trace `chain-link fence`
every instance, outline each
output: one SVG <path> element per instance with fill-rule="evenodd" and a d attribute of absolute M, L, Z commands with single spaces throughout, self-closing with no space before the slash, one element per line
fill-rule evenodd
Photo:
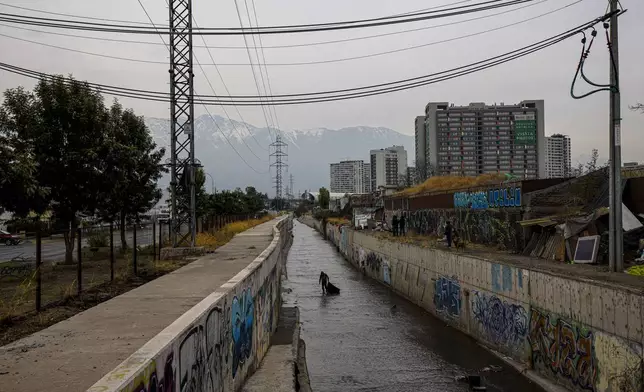
<path fill-rule="evenodd" d="M 116 281 L 122 281 L 132 278 L 152 278 L 177 268 L 176 263 L 169 262 L 161 263 L 157 261 L 160 240 L 167 242 L 167 224 L 150 223 L 148 224 L 127 225 L 122 229 L 117 225 L 90 226 L 74 230 L 29 233 L 16 244 L 0 245 L 0 319 L 16 316 L 53 305 L 62 304 L 71 299 L 82 297 L 86 292 L 93 295 L 110 297 L 111 285 Z M 165 225 L 165 232 L 161 229 Z"/>

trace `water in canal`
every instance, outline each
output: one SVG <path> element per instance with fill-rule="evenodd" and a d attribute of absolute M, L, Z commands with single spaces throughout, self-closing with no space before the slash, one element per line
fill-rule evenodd
<path fill-rule="evenodd" d="M 302 325 L 301 334 L 307 345 L 306 354 L 313 392 L 385 391 L 389 392 L 428 391 L 436 392 L 469 391 L 468 385 L 455 380 L 457 376 L 476 373 L 485 376 L 488 391 L 543 391 L 459 331 L 449 327 L 420 308 L 393 294 L 385 287 L 363 276 L 314 230 L 295 221 L 293 244 L 289 254 L 287 266 L 288 280 L 283 285 L 293 291 L 285 297 L 285 303 L 299 306 Z M 332 282 L 342 290 L 340 296 L 323 296 L 318 281 L 321 269 L 328 274 Z M 491 365 L 502 366 L 502 371 L 481 373 L 480 370 Z"/>

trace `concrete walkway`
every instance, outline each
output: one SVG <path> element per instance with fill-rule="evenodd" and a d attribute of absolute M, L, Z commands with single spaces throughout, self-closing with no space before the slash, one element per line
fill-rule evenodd
<path fill-rule="evenodd" d="M 213 254 L 208 255 L 170 274 L 166 275 L 30 336 L 0 348 L 0 391 L 35 391 L 60 392 L 83 391 L 87 389 L 189 309 L 221 286 L 252 262 L 271 242 L 273 235 L 273 227 L 279 220 L 272 220 L 240 234 Z"/>

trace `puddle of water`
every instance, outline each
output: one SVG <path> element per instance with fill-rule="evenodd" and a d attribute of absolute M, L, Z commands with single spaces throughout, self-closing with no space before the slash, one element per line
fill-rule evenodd
<path fill-rule="evenodd" d="M 439 392 L 468 391 L 468 385 L 454 380 L 459 375 L 480 374 L 486 377 L 487 391 L 506 391 L 543 392 L 540 388 L 509 367 L 470 338 L 393 293 L 385 287 L 360 274 L 327 242 L 314 230 L 296 221 L 294 229 L 294 240 L 287 262 L 288 280 L 284 282 L 284 288 L 291 292 L 284 295 L 285 303 L 299 306 L 302 326 L 302 337 L 307 343 L 307 360 L 313 392 L 360 391 L 416 392 L 425 391 Z M 320 271 L 326 272 L 332 282 L 342 290 L 340 296 L 323 296 L 318 281 Z M 479 370 L 491 365 L 500 366 L 504 369 L 497 373 L 480 373 Z"/>

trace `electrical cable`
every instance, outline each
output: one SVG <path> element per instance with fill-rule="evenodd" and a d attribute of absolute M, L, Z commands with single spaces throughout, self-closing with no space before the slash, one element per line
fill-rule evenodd
<path fill-rule="evenodd" d="M 600 92 L 606 91 L 611 92 L 615 91 L 619 93 L 619 82 L 616 77 L 616 85 L 608 84 L 598 84 L 590 80 L 585 75 L 583 69 L 585 62 L 589 56 L 592 45 L 597 34 L 594 26 L 592 26 L 591 39 L 587 48 L 586 45 L 587 38 L 584 31 L 580 31 L 583 36 L 581 41 L 582 45 L 582 48 L 579 62 L 571 85 L 570 92 L 571 97 L 575 99 L 582 99 Z M 592 86 L 601 88 L 599 88 L 580 95 L 575 94 L 574 89 L 579 75 L 581 75 L 582 79 Z M 617 73 L 612 49 L 612 45 L 608 31 L 609 27 L 609 23 L 607 21 L 608 12 L 602 21 L 605 29 L 606 39 L 612 66 L 615 73 Z M 615 12 L 617 17 L 626 11 L 621 9 Z"/>
<path fill-rule="evenodd" d="M 165 24 L 135 21 L 101 18 L 88 16 L 54 12 L 14 5 L 0 2 L 0 6 L 38 13 L 52 15 L 69 17 L 77 19 L 84 19 L 101 21 L 105 22 L 126 23 L 145 25 L 153 25 L 159 27 L 169 27 L 169 25 Z M 391 16 L 402 16 L 435 9 L 439 9 L 446 6 L 450 6 L 470 2 L 473 0 L 462 0 L 456 2 L 427 8 L 394 15 Z"/>
<path fill-rule="evenodd" d="M 441 24 L 417 28 L 398 31 L 351 38 L 333 40 L 312 42 L 300 44 L 280 45 L 271 45 L 263 46 L 264 49 L 282 49 L 334 44 L 357 41 L 408 33 L 449 26 L 452 26 L 465 23 L 494 17 L 514 12 L 546 2 L 551 0 L 541 0 L 523 6 L 512 9 L 472 18 Z M 105 38 L 53 32 L 22 27 L 4 24 L 0 24 L 0 26 L 27 31 L 73 38 L 94 40 L 119 43 L 163 46 L 163 43 L 154 42 L 130 40 Z M 194 45 L 193 48 L 202 48 L 232 50 L 246 50 L 246 46 L 214 46 Z M 250 48 L 255 50 L 255 47 Z"/>
<path fill-rule="evenodd" d="M 301 94 L 290 94 L 280 96 L 285 97 L 303 96 L 306 98 L 276 100 L 271 103 L 280 105 L 325 102 L 335 100 L 341 100 L 381 94 L 413 88 L 446 80 L 492 67 L 538 51 L 567 39 L 610 17 L 615 13 L 611 13 L 549 38 L 510 52 L 466 65 L 427 75 L 390 82 L 356 88 Z M 166 93 L 89 83 L 90 86 L 112 93 L 123 94 L 137 98 L 161 101 L 167 101 L 170 96 Z M 211 104 L 233 104 L 249 106 L 254 106 L 258 101 L 240 100 L 238 96 L 230 97 L 214 96 L 197 96 L 200 102 Z M 2 69 L 34 78 L 47 77 L 53 76 L 3 63 L 0 63 Z M 320 94 L 326 94 L 326 96 L 314 97 Z M 258 98 L 253 96 L 245 96 L 252 99 Z M 626 11 L 618 11 L 618 15 Z"/>
<path fill-rule="evenodd" d="M 464 35 L 417 45 L 386 51 L 357 56 L 317 61 L 282 63 L 263 63 L 264 67 L 269 66 L 299 66 L 343 62 L 376 57 L 386 55 L 408 51 L 469 38 L 512 27 L 538 19 L 566 9 L 580 3 L 585 0 L 578 0 L 563 6 L 535 16 L 512 23 Z M 145 63 L 163 65 L 167 65 L 166 61 L 147 60 L 114 56 L 91 52 L 64 47 L 12 36 L 0 33 L 0 36 L 11 39 L 81 54 L 130 62 Z M 201 65 L 218 67 L 221 66 L 248 66 L 248 63 L 231 63 L 215 64 L 214 61 L 210 63 L 201 63 Z M 262 55 L 265 60 L 265 56 L 262 49 Z M 260 42 L 261 49 L 261 36 L 259 36 Z M 257 46 L 254 47 L 257 52 Z M 540 0 L 542 2 L 548 0 Z M 202 37 L 205 44 L 205 39 Z M 259 53 L 257 55 L 259 60 Z"/>
<path fill-rule="evenodd" d="M 213 122 L 215 126 L 224 137 L 230 146 L 246 165 L 258 174 L 262 174 L 249 164 L 246 160 L 232 144 L 229 139 L 223 131 L 219 126 L 210 112 L 206 105 L 204 104 L 204 108 Z M 156 30 L 154 23 L 151 18 L 141 0 L 137 0 L 146 15 Z M 159 36 L 165 45 L 170 53 L 170 48 L 160 33 Z M 206 78 L 208 81 L 210 83 L 207 77 Z M 250 151 L 254 154 L 252 150 Z M 170 99 L 171 105 L 172 103 Z M 214 88 L 213 91 L 214 94 Z M 251 148 L 247 146 L 250 149 Z"/>
<path fill-rule="evenodd" d="M 259 41 L 259 46 L 261 54 L 261 59 L 257 51 L 257 47 L 255 43 L 255 35 L 251 35 L 255 46 L 255 50 L 258 61 L 260 65 L 260 73 L 261 71 L 261 65 L 263 64 L 267 82 L 268 88 L 268 93 L 271 97 L 273 95 L 271 83 L 269 73 L 266 62 L 265 55 L 263 48 L 262 36 L 258 35 L 257 37 Z M 281 128 L 275 106 L 271 106 L 268 110 L 272 109 L 276 123 L 278 132 L 282 133 L 281 132 Z M 257 13 L 254 0 L 252 0 L 252 5 L 255 22 L 255 26 L 259 26 L 258 20 Z M 244 0 L 248 18 L 251 29 L 253 28 L 249 10 L 248 5 L 248 0 Z"/>
<path fill-rule="evenodd" d="M 252 56 L 251 55 L 246 34 L 243 37 L 246 50 L 249 61 L 251 71 L 255 84 L 258 96 L 260 97 L 260 104 L 264 117 L 271 141 L 274 142 L 274 137 L 271 130 L 271 123 L 274 129 L 274 125 L 272 122 L 272 118 L 269 110 L 267 114 L 267 109 L 261 101 L 261 91 L 258 79 L 253 66 Z M 233 0 L 234 2 L 238 18 L 240 25 L 242 28 L 244 27 L 243 22 L 237 1 L 238 0 Z M 260 68 L 260 75 L 263 83 L 263 76 Z M 264 84 L 264 89 L 266 92 L 266 88 Z M 271 121 L 268 120 L 271 118 Z"/>
<path fill-rule="evenodd" d="M 234 35 L 257 34 L 287 34 L 342 30 L 385 26 L 404 23 L 408 23 L 462 15 L 531 2 L 536 0 L 511 0 L 498 4 L 490 4 L 503 0 L 489 0 L 489 1 L 467 6 L 455 7 L 439 11 L 430 11 L 408 15 L 414 17 L 388 17 L 351 21 L 304 25 L 256 27 L 252 33 L 235 28 L 210 28 L 192 29 L 192 35 Z M 158 30 L 139 26 L 83 22 L 50 18 L 30 17 L 14 14 L 0 13 L 0 21 L 5 22 L 56 28 L 62 28 L 88 31 L 137 34 L 159 34 Z M 170 30 L 163 30 L 162 34 L 170 34 Z"/>

